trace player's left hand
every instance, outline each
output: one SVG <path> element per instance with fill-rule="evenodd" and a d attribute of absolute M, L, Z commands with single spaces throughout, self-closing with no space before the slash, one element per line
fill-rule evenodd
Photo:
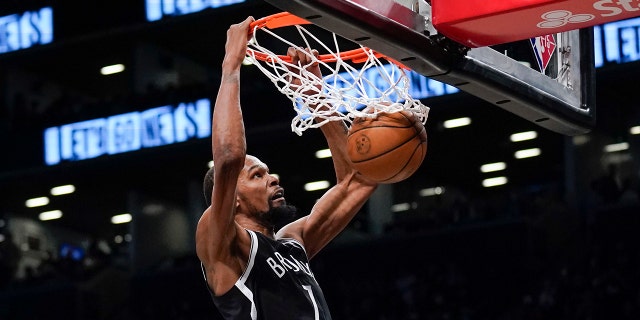
<path fill-rule="evenodd" d="M 297 65 L 300 69 L 298 69 L 290 66 L 289 71 L 296 75 L 291 77 L 289 80 L 294 87 L 309 83 L 314 85 L 305 85 L 299 89 L 303 90 L 302 94 L 311 95 L 321 93 L 322 87 L 322 76 L 318 61 L 316 58 L 318 57 L 318 50 L 307 48 L 304 51 L 290 46 L 286 54 L 292 58 L 292 64 Z M 308 72 L 300 72 L 301 69 Z M 301 81 L 301 78 L 305 78 L 305 81 Z"/>

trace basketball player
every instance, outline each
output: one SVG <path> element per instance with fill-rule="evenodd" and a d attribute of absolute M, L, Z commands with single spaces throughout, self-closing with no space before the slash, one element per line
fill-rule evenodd
<path fill-rule="evenodd" d="M 209 205 L 199 221 L 196 233 L 197 254 L 202 263 L 205 279 L 217 308 L 225 319 L 297 319 L 332 319 L 323 294 L 309 266 L 309 260 L 343 230 L 376 188 L 376 184 L 363 178 L 350 165 L 346 151 L 347 128 L 341 121 L 326 123 L 321 128 L 332 154 L 337 183 L 318 200 L 309 214 L 284 226 L 275 233 L 274 225 L 280 216 L 290 216 L 294 209 L 286 205 L 284 189 L 280 186 L 278 178 L 270 174 L 268 166 L 256 157 L 247 155 L 243 118 L 239 98 L 241 65 L 246 53 L 249 27 L 254 18 L 250 17 L 241 23 L 232 25 L 227 32 L 226 52 L 222 65 L 222 77 L 213 115 L 212 147 L 215 170 L 210 170 L 205 179 L 205 196 Z M 288 53 L 294 61 L 306 65 L 310 58 L 291 48 Z M 318 65 L 311 65 L 309 70 L 319 75 Z"/>

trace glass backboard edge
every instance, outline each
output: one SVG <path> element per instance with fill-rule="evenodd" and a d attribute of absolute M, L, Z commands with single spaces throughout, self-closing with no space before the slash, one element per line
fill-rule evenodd
<path fill-rule="evenodd" d="M 300 16 L 327 30 L 389 56 L 400 61 L 420 74 L 451 85 L 548 129 L 569 136 L 588 133 L 595 124 L 595 106 L 593 52 L 592 43 L 584 44 L 589 41 L 588 31 L 572 31 L 581 33 L 579 46 L 583 49 L 580 66 L 574 66 L 574 71 L 581 75 L 579 88 L 570 93 L 558 82 L 550 78 L 542 79 L 543 75 L 536 70 L 519 68 L 515 60 L 506 58 L 501 54 L 488 48 L 476 48 L 481 54 L 469 53 L 461 47 L 443 45 L 441 35 L 431 36 L 424 30 L 429 30 L 430 21 L 421 15 L 403 7 L 396 10 L 401 12 L 403 25 L 396 19 L 392 19 L 347 0 L 265 0 L 280 9 Z M 502 60 L 500 69 L 495 68 L 495 64 L 489 62 L 493 59 Z M 529 79 L 538 79 L 535 86 L 529 85 Z M 520 70 L 512 74 L 505 73 L 504 69 L 511 70 Z"/>

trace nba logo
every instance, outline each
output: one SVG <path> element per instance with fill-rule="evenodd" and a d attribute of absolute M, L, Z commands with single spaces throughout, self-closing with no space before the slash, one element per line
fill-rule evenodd
<path fill-rule="evenodd" d="M 541 73 L 544 73 L 554 53 L 556 46 L 555 39 L 553 35 L 547 35 L 543 36 L 540 36 L 530 39 L 533 50 Z"/>

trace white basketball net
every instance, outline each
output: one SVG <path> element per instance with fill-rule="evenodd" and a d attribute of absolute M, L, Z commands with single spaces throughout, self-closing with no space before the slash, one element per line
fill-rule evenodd
<path fill-rule="evenodd" d="M 363 117 L 374 117 L 381 112 L 391 113 L 406 110 L 413 111 L 424 125 L 427 120 L 429 109 L 418 100 L 414 100 L 409 93 L 410 81 L 404 70 L 393 63 L 383 63 L 371 49 L 362 47 L 365 54 L 357 63 L 343 60 L 340 56 L 341 52 L 336 34 L 333 32 L 333 46 L 329 47 L 301 25 L 294 25 L 302 39 L 303 46 L 292 43 L 266 28 L 254 28 L 253 35 L 248 44 L 247 58 L 265 74 L 279 90 L 291 100 L 296 114 L 291 123 L 292 130 L 300 136 L 307 128 L 317 128 L 330 121 L 343 120 L 349 127 L 354 118 Z M 283 42 L 289 47 L 298 48 L 319 64 L 323 79 L 306 70 L 307 65 L 298 65 L 285 61 L 282 57 L 261 45 L 258 39 L 258 33 L 266 34 Z M 302 48 L 314 48 L 322 53 L 326 52 L 332 56 L 329 62 L 321 61 Z M 292 76 L 300 80 L 300 85 L 291 85 Z M 258 59 L 260 53 L 268 55 L 269 59 Z"/>

